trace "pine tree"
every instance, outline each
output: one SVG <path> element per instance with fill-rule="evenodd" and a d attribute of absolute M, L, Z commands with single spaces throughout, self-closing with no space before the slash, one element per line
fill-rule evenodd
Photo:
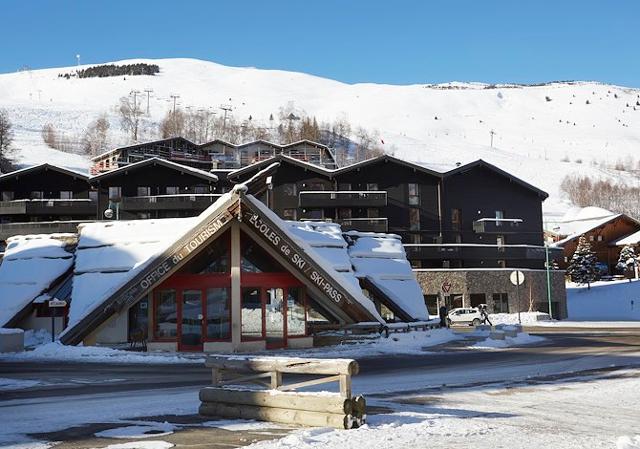
<path fill-rule="evenodd" d="M 590 283 L 596 280 L 598 276 L 596 265 L 597 261 L 596 254 L 591 250 L 591 246 L 583 234 L 579 239 L 578 245 L 572 257 L 566 272 L 570 277 L 572 282 L 579 284 L 587 284 L 590 289 Z"/>
<path fill-rule="evenodd" d="M 633 247 L 629 245 L 625 245 L 621 251 L 616 268 L 619 270 L 624 272 L 625 270 L 633 268 L 633 267 L 636 262 L 636 255 Z"/>

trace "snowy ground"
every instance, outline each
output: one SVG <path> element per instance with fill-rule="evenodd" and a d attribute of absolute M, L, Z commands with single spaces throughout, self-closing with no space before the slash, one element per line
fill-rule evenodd
<path fill-rule="evenodd" d="M 431 391 L 409 395 L 391 395 L 382 400 L 376 401 L 378 405 L 389 405 L 396 410 L 392 413 L 371 416 L 367 426 L 353 431 L 339 431 L 324 429 L 300 430 L 278 441 L 258 443 L 249 447 L 265 449 L 302 448 L 336 448 L 343 449 L 369 447 L 404 448 L 456 448 L 460 447 L 491 448 L 604 448 L 635 449 L 640 438 L 637 404 L 640 400 L 640 370 L 631 370 L 614 375 L 582 379 L 578 378 L 538 385 L 497 385 L 453 391 Z"/>

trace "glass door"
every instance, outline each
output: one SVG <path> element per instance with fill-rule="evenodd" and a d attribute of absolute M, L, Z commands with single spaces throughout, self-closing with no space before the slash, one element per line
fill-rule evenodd
<path fill-rule="evenodd" d="M 204 314 L 201 290 L 182 290 L 179 346 L 179 350 L 203 351 L 203 340 Z"/>
<path fill-rule="evenodd" d="M 267 348 L 280 348 L 286 345 L 285 335 L 286 335 L 285 329 L 286 305 L 284 295 L 285 293 L 283 288 L 266 288 L 265 309 L 265 320 L 266 342 Z"/>

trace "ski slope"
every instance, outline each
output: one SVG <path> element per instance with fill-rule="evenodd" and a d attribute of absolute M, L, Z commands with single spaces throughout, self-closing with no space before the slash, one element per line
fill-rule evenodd
<path fill-rule="evenodd" d="M 484 159 L 549 192 L 551 196 L 543 205 L 548 219 L 562 215 L 569 204 L 560 194 L 559 187 L 564 175 L 577 173 L 638 183 L 631 173 L 617 171 L 612 168 L 619 161 L 638 169 L 640 142 L 640 90 L 591 82 L 559 82 L 539 86 L 489 85 L 478 83 L 452 83 L 437 85 L 413 85 L 349 84 L 305 74 L 284 71 L 229 67 L 206 61 L 190 59 L 138 60 L 114 61 L 118 65 L 142 62 L 158 64 L 161 72 L 154 76 L 65 79 L 57 75 L 76 71 L 76 66 L 0 74 L 0 107 L 7 110 L 15 126 L 15 160 L 23 166 L 45 161 L 77 169 L 88 169 L 88 158 L 59 152 L 45 147 L 40 134 L 43 125 L 50 122 L 67 135 L 78 134 L 101 113 L 107 113 L 111 124 L 111 145 L 118 146 L 128 142 L 120 129 L 115 107 L 120 97 L 139 90 L 145 109 L 147 101 L 144 89 L 153 89 L 149 102 L 150 115 L 144 119 L 142 139 L 157 139 L 157 123 L 173 105 L 172 94 L 179 95 L 178 106 L 217 110 L 221 104 L 231 104 L 235 118 L 242 120 L 252 116 L 254 122 L 268 126 L 268 117 L 289 103 L 322 121 L 345 116 L 354 129 L 359 126 L 379 132 L 385 148 L 399 157 L 443 170 L 480 158 Z"/>

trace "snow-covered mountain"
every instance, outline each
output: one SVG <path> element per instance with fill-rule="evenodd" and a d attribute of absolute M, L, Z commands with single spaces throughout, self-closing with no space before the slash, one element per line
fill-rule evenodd
<path fill-rule="evenodd" d="M 452 83 L 437 85 L 413 85 L 347 84 L 306 74 L 283 71 L 228 67 L 205 61 L 190 59 L 121 60 L 114 64 L 151 63 L 160 65 L 159 75 L 98 78 L 66 79 L 58 74 L 74 72 L 78 67 L 25 71 L 0 75 L 0 107 L 8 111 L 16 132 L 17 162 L 26 165 L 47 161 L 78 169 L 87 169 L 88 158 L 51 150 L 42 142 L 41 130 L 44 123 L 52 123 L 62 132 L 77 134 L 101 113 L 108 113 L 113 129 L 119 134 L 115 106 L 120 98 L 135 90 L 140 91 L 146 108 L 146 89 L 151 89 L 149 126 L 160 119 L 172 105 L 171 94 L 179 95 L 178 102 L 184 107 L 203 108 L 231 104 L 235 118 L 244 119 L 250 115 L 258 122 L 267 123 L 269 115 L 291 102 L 320 121 L 345 116 L 353 125 L 379 131 L 386 148 L 393 149 L 396 156 L 444 170 L 455 165 L 482 158 L 549 192 L 551 196 L 544 204 L 547 217 L 561 215 L 569 203 L 560 195 L 559 187 L 564 175 L 575 172 L 600 177 L 611 177 L 631 183 L 638 182 L 631 173 L 612 170 L 617 161 L 637 168 L 640 161 L 640 90 L 591 82 L 559 82 L 536 86 L 490 85 L 475 83 Z M 148 137 L 155 138 L 149 130 Z"/>

